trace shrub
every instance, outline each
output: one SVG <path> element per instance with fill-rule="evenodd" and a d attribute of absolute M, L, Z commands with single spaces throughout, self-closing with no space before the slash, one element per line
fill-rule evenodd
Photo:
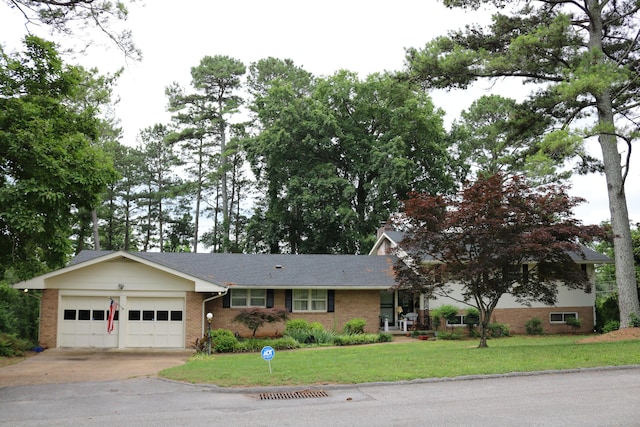
<path fill-rule="evenodd" d="M 640 317 L 635 313 L 631 313 L 629 316 L 630 323 L 628 324 L 632 327 L 640 327 Z"/>
<path fill-rule="evenodd" d="M 509 327 L 509 325 L 494 322 L 489 324 L 488 327 L 489 336 L 493 338 L 507 337 L 510 336 Z"/>
<path fill-rule="evenodd" d="M 364 330 L 366 323 L 364 319 L 359 318 L 355 318 L 346 323 L 345 327 L 344 325 L 344 330 L 345 334 L 364 334 Z"/>
<path fill-rule="evenodd" d="M 335 335 L 336 334 L 332 331 L 325 330 L 323 325 L 319 322 L 308 323 L 305 319 L 294 319 L 287 322 L 284 332 L 284 335 L 290 337 L 299 343 L 312 344 L 316 343 L 323 344 L 332 343 Z"/>
<path fill-rule="evenodd" d="M 463 333 L 458 330 L 454 330 L 456 331 L 448 332 L 439 332 L 437 336 L 438 339 L 447 340 L 459 340 L 463 338 Z"/>
<path fill-rule="evenodd" d="M 568 317 L 566 320 L 566 324 L 574 329 L 574 331 L 580 328 L 581 326 L 581 321 L 579 318 L 573 317 Z"/>
<path fill-rule="evenodd" d="M 260 352 L 264 346 L 270 346 L 276 350 L 282 350 L 299 348 L 300 344 L 294 339 L 290 337 L 284 337 L 277 339 L 262 339 L 252 338 L 240 341 L 238 343 L 235 348 L 234 352 Z"/>
<path fill-rule="evenodd" d="M 309 332 L 312 328 L 308 321 L 307 321 L 303 319 L 293 319 L 286 322 L 284 333 L 289 335 L 289 332 L 293 330 L 298 331 L 300 330 Z"/>
<path fill-rule="evenodd" d="M 29 341 L 22 339 L 18 338 L 15 334 L 8 334 L 2 333 L 0 336 L 0 357 L 9 357 L 22 356 L 25 351 L 29 350 L 31 346 Z"/>
<path fill-rule="evenodd" d="M 618 305 L 618 297 L 616 292 L 605 297 L 599 297 L 596 301 L 596 329 L 604 332 L 604 326 L 610 321 L 619 321 L 620 315 Z"/>
<path fill-rule="evenodd" d="M 534 317 L 525 323 L 525 326 L 526 334 L 531 335 L 542 335 L 544 332 L 542 325 L 542 321 L 540 318 Z"/>
<path fill-rule="evenodd" d="M 311 338 L 312 336 L 314 342 L 318 344 L 332 344 L 336 335 L 334 331 L 326 330 L 324 328 L 320 329 L 313 328 L 311 334 Z"/>
<path fill-rule="evenodd" d="M 440 323 L 438 318 L 444 318 L 445 320 L 454 321 L 458 315 L 459 311 L 458 307 L 451 305 L 443 305 L 431 311 L 435 321 L 436 317 L 438 320 L 438 327 Z"/>
<path fill-rule="evenodd" d="M 213 351 L 221 353 L 228 352 L 233 352 L 238 344 L 238 341 L 233 332 L 223 329 L 217 329 L 212 331 L 211 330 L 212 350 Z"/>
<path fill-rule="evenodd" d="M 378 342 L 389 342 L 393 341 L 393 334 L 383 332 L 378 334 Z"/>
<path fill-rule="evenodd" d="M 606 333 L 618 330 L 620 326 L 620 322 L 617 320 L 608 320 L 604 325 L 602 329 L 602 333 Z"/>
<path fill-rule="evenodd" d="M 339 335 L 335 336 L 334 340 L 334 344 L 338 346 L 369 344 L 379 342 L 380 338 L 380 334 L 353 334 Z"/>

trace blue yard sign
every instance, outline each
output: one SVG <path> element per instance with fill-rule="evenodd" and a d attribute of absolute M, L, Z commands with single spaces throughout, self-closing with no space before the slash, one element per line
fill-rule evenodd
<path fill-rule="evenodd" d="M 264 360 L 268 361 L 270 374 L 272 373 L 271 366 L 270 362 L 273 358 L 275 354 L 275 350 L 270 346 L 264 346 L 261 351 L 261 355 Z"/>

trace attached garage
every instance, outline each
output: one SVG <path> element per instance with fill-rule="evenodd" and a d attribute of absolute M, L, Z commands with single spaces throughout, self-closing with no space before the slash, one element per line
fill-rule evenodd
<path fill-rule="evenodd" d="M 209 299 L 216 298 L 226 292 L 226 288 L 188 273 L 178 266 L 169 266 L 145 258 L 161 255 L 157 254 L 94 251 L 76 257 L 69 266 L 18 284 L 23 289 L 42 289 L 40 325 L 40 341 L 43 346 L 65 348 L 189 348 L 204 334 L 205 322 L 204 303 Z M 107 330 L 110 304 L 113 299 L 116 308 L 112 332 Z"/>

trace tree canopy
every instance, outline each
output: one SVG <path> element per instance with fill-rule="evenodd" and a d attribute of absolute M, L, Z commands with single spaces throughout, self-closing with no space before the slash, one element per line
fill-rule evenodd
<path fill-rule="evenodd" d="M 126 21 L 129 12 L 127 6 L 136 0 L 116 1 L 94 0 L 3 0 L 9 7 L 19 10 L 24 17 L 27 25 L 47 26 L 53 31 L 68 37 L 87 27 L 95 27 L 100 31 L 128 57 L 137 60 L 141 59 L 141 52 L 133 42 L 131 30 L 118 28 L 118 23 Z M 87 45 L 93 42 L 86 40 Z"/>
<path fill-rule="evenodd" d="M 445 137 L 441 112 L 434 107 L 429 97 L 411 83 L 399 81 L 388 74 L 373 74 L 362 80 L 354 73 L 343 70 L 325 78 L 312 78 L 290 63 L 283 63 L 279 68 L 270 61 L 252 69 L 252 81 L 262 83 L 256 91 L 252 105 L 259 131 L 247 144 L 248 157 L 263 194 L 252 223 L 258 239 L 269 252 L 314 253 L 358 253 L 372 246 L 372 231 L 395 210 L 399 200 L 412 190 L 449 191 L 453 185 L 449 168 L 450 160 L 444 143 Z"/>
<path fill-rule="evenodd" d="M 572 216 L 572 208 L 583 200 L 567 196 L 566 187 L 556 184 L 532 189 L 520 175 L 507 178 L 500 174 L 482 176 L 474 183 L 468 185 L 456 196 L 435 196 L 423 193 L 413 193 L 405 203 L 403 215 L 396 221 L 405 227 L 407 234 L 400 244 L 407 255 L 394 266 L 398 276 L 399 288 L 432 296 L 446 296 L 479 310 L 481 331 L 480 347 L 486 347 L 487 332 L 493 311 L 502 297 L 508 293 L 524 304 L 537 301 L 550 305 L 555 303 L 560 283 L 572 290 L 581 288 L 590 293 L 591 285 L 586 274 L 574 260 L 572 254 L 582 256 L 582 250 L 579 241 L 587 242 L 601 233 L 598 226 L 584 226 Z"/>
<path fill-rule="evenodd" d="M 434 39 L 422 49 L 409 49 L 407 53 L 408 76 L 427 87 L 444 88 L 465 88 L 479 79 L 516 79 L 535 86 L 521 109 L 548 123 L 546 142 L 550 144 L 552 154 L 582 153 L 575 138 L 597 138 L 601 148 L 603 168 L 606 179 L 614 241 L 617 282 L 621 312 L 621 327 L 628 327 L 631 315 L 640 315 L 625 188 L 631 144 L 637 138 L 638 96 L 640 89 L 640 40 L 637 36 L 640 26 L 638 19 L 640 4 L 632 0 L 611 1 L 605 0 L 525 0 L 521 1 L 487 0 L 444 0 L 445 6 L 477 9 L 484 6 L 496 8 L 490 24 L 486 29 L 477 24 Z M 627 158 L 623 162 L 619 142 Z M 591 171 L 591 164 L 582 168 Z"/>
<path fill-rule="evenodd" d="M 90 143 L 96 139 L 98 122 L 95 109 L 89 105 L 79 109 L 75 95 L 90 75 L 76 67 L 66 66 L 59 57 L 53 44 L 29 35 L 25 40 L 25 52 L 10 55 L 0 50 L 0 278 L 12 274 L 12 279 L 26 278 L 48 269 L 61 267 L 72 252 L 70 238 L 73 212 L 82 209 L 92 210 L 96 205 L 105 186 L 116 179 L 111 160 L 104 155 L 103 151 Z"/>

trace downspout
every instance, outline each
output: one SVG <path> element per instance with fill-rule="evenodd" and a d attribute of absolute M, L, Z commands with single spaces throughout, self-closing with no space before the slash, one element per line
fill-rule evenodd
<path fill-rule="evenodd" d="M 223 292 L 219 292 L 215 295 L 209 298 L 203 300 L 202 304 L 202 308 L 201 317 L 203 319 L 202 324 L 201 336 L 204 336 L 205 328 L 205 320 L 206 316 L 205 311 L 205 307 L 206 303 L 215 299 L 223 297 L 228 293 L 228 288 Z"/>

